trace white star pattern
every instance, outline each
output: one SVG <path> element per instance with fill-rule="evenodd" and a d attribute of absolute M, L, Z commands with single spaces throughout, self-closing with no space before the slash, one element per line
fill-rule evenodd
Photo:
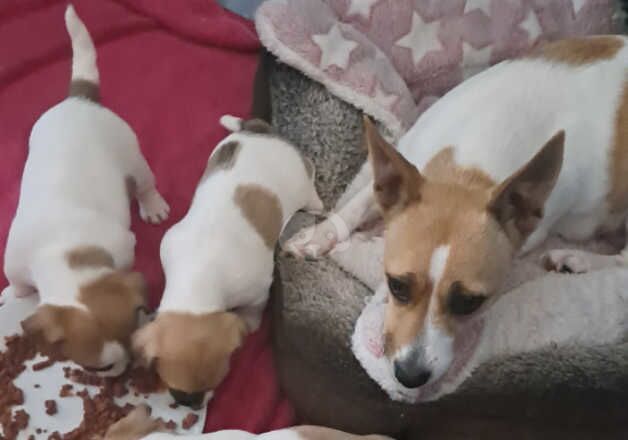
<path fill-rule="evenodd" d="M 464 42 L 462 43 L 463 57 L 462 65 L 464 70 L 463 74 L 465 79 L 474 75 L 488 66 L 490 62 L 491 52 L 491 48 L 490 46 L 480 49 L 476 49 L 468 43 Z"/>
<path fill-rule="evenodd" d="M 352 51 L 359 45 L 356 42 L 345 38 L 339 28 L 338 24 L 334 24 L 327 34 L 316 34 L 311 37 L 321 50 L 321 56 L 320 65 L 322 69 L 326 69 L 332 65 L 338 66 L 342 69 L 346 69 L 349 63 L 349 59 Z"/>
<path fill-rule="evenodd" d="M 410 49 L 412 54 L 413 61 L 416 66 L 420 61 L 428 52 L 442 49 L 442 45 L 438 38 L 439 22 L 435 21 L 430 23 L 425 23 L 419 14 L 416 11 L 413 16 L 411 31 L 406 35 L 397 41 L 395 45 Z"/>
<path fill-rule="evenodd" d="M 587 0 L 572 0 L 573 7 L 574 11 L 574 14 L 578 14 L 578 13 L 587 2 Z"/>
<path fill-rule="evenodd" d="M 381 83 L 377 82 L 375 89 L 375 92 L 373 98 L 376 102 L 381 103 L 386 109 L 390 109 L 392 105 L 396 102 L 398 98 L 396 95 L 385 92 L 381 86 Z"/>
<path fill-rule="evenodd" d="M 487 16 L 491 16 L 490 10 L 491 0 L 466 0 L 464 12 L 465 14 L 471 11 L 478 9 L 483 11 Z"/>
<path fill-rule="evenodd" d="M 528 13 L 526 19 L 519 26 L 524 29 L 528 34 L 531 41 L 534 41 L 542 32 L 541 27 L 535 12 L 531 9 Z"/>
<path fill-rule="evenodd" d="M 346 16 L 358 15 L 366 19 L 370 18 L 370 15 L 372 8 L 379 0 L 350 0 L 349 8 L 347 12 Z"/>

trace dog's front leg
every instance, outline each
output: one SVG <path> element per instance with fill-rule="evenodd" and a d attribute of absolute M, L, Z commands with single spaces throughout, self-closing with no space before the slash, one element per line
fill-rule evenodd
<path fill-rule="evenodd" d="M 585 251 L 573 249 L 557 249 L 549 251 L 542 255 L 542 263 L 546 270 L 567 273 L 585 273 L 606 268 L 619 267 L 628 267 L 628 243 L 627 243 L 620 253 L 612 255 L 606 255 Z M 628 232 L 628 219 L 625 224 L 626 231 Z"/>
<path fill-rule="evenodd" d="M 373 186 L 372 181 L 364 187 L 339 210 L 329 215 L 324 221 L 319 224 L 302 229 L 284 244 L 283 250 L 298 257 L 306 257 L 317 258 L 328 253 L 338 244 L 347 240 L 351 234 L 357 227 L 379 215 L 373 193 Z"/>

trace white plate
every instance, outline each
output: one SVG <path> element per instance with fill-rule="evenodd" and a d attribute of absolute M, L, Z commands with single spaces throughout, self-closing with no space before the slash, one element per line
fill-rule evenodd
<path fill-rule="evenodd" d="M 79 368 L 76 364 L 69 362 L 58 363 L 39 371 L 32 371 L 31 365 L 45 359 L 39 356 L 24 364 L 28 367 L 15 379 L 14 384 L 24 392 L 24 405 L 13 407 L 13 412 L 23 409 L 30 415 L 28 427 L 19 433 L 17 440 L 27 440 L 30 435 L 34 435 L 36 439 L 47 439 L 52 432 L 57 431 L 63 434 L 71 431 L 80 425 L 84 412 L 81 397 L 72 396 L 61 398 L 59 392 L 62 386 L 69 383 L 73 385 L 73 393 L 86 389 L 92 397 L 99 392 L 99 387 L 77 384 L 64 377 L 63 367 Z M 181 406 L 174 410 L 168 406 L 174 402 L 167 391 L 152 394 L 135 396 L 133 389 L 129 387 L 130 392 L 121 398 L 115 398 L 116 404 L 123 406 L 127 403 L 135 405 L 144 403 L 152 407 L 152 416 L 175 421 L 177 425 L 177 433 L 196 434 L 201 433 L 205 422 L 206 405 L 211 395 L 206 400 L 202 408 L 196 411 Z M 5 289 L 0 301 L 0 352 L 6 349 L 4 337 L 22 333 L 20 322 L 35 311 L 38 300 L 37 294 L 24 298 L 16 298 L 9 289 Z M 200 417 L 193 427 L 188 430 L 181 429 L 181 422 L 191 411 Z M 51 399 L 57 403 L 57 413 L 51 416 L 47 415 L 44 402 Z M 36 434 L 37 428 L 48 431 Z"/>

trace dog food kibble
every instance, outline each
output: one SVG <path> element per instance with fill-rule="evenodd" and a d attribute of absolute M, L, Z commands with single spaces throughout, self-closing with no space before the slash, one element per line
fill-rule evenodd
<path fill-rule="evenodd" d="M 32 365 L 32 370 L 35 371 L 39 371 L 47 368 L 53 365 L 56 361 L 56 360 L 52 358 L 49 358 L 45 360 Z"/>
<path fill-rule="evenodd" d="M 36 440 L 34 435 L 32 434 L 30 435 L 29 436 L 27 440 Z"/>
<path fill-rule="evenodd" d="M 54 431 L 48 438 L 48 440 L 63 440 L 62 436 L 61 435 L 58 431 Z"/>
<path fill-rule="evenodd" d="M 175 402 L 173 403 L 172 403 L 168 406 L 172 409 L 176 409 L 180 406 Z"/>
<path fill-rule="evenodd" d="M 166 422 L 164 426 L 165 426 L 167 430 L 174 431 L 177 427 L 177 423 L 172 420 L 168 420 L 170 421 Z"/>
<path fill-rule="evenodd" d="M 40 385 L 39 384 L 35 384 L 34 387 L 34 388 L 39 389 L 40 387 Z"/>
<path fill-rule="evenodd" d="M 62 386 L 62 387 L 59 394 L 59 397 L 65 397 L 72 396 L 73 394 L 73 385 L 71 384 L 66 384 Z"/>
<path fill-rule="evenodd" d="M 55 400 L 46 400 L 45 402 L 46 414 L 51 415 L 55 415 L 57 412 L 57 405 Z"/>
<path fill-rule="evenodd" d="M 183 420 L 181 426 L 182 424 L 183 429 L 188 430 L 193 426 L 195 425 L 199 418 L 199 416 L 193 413 L 189 413 Z"/>

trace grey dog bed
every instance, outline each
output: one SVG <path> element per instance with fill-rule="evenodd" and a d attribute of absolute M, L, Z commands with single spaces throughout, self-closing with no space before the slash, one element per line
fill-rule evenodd
<path fill-rule="evenodd" d="M 628 438 L 628 343 L 586 349 L 579 347 L 558 347 L 493 361 L 480 367 L 453 395 L 429 404 L 409 405 L 392 402 L 366 374 L 355 359 L 350 348 L 350 339 L 354 324 L 372 291 L 330 260 L 302 261 L 281 254 L 277 259 L 276 279 L 272 290 L 273 341 L 281 385 L 294 405 L 301 422 L 325 425 L 356 433 L 384 433 L 403 439 L 518 439 L 567 438 L 571 439 Z M 362 143 L 361 113 L 291 68 L 275 62 L 265 53 L 256 86 L 257 92 L 270 90 L 269 103 L 258 98 L 253 112 L 269 118 L 272 106 L 272 119 L 279 132 L 298 146 L 317 165 L 317 188 L 327 207 L 331 209 L 366 158 Z M 310 215 L 298 214 L 288 227 L 284 237 L 288 236 L 300 227 L 315 221 Z"/>

